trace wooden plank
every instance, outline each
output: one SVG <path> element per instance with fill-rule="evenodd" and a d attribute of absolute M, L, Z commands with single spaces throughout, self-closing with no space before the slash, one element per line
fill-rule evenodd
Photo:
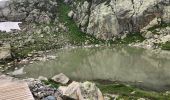
<path fill-rule="evenodd" d="M 1 83 L 0 81 L 0 100 L 34 100 L 34 99 L 31 92 L 30 91 L 28 86 L 27 83 L 23 82 L 5 82 Z"/>

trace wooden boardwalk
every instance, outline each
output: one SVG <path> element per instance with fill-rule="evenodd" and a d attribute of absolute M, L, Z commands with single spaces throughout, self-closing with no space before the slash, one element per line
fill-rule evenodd
<path fill-rule="evenodd" d="M 34 100 L 34 99 L 31 92 L 30 91 L 28 86 L 27 83 L 19 81 L 12 81 L 6 80 L 8 81 L 2 80 L 0 80 L 0 100 Z"/>

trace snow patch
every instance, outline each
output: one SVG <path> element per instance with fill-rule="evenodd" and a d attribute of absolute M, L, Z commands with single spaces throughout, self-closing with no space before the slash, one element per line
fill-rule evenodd
<path fill-rule="evenodd" d="M 23 23 L 21 22 L 0 22 L 0 31 L 12 32 L 10 31 L 15 30 L 21 30 L 19 26 L 20 23 Z"/>

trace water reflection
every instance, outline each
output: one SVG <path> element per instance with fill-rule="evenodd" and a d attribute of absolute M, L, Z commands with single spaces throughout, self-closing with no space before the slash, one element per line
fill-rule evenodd
<path fill-rule="evenodd" d="M 58 59 L 54 61 L 51 61 L 42 63 L 36 63 L 32 65 L 25 67 L 24 71 L 26 71 L 25 77 L 32 77 L 36 78 L 41 75 L 42 76 L 51 77 L 54 75 L 62 72 L 68 76 L 73 79 L 88 80 L 97 80 L 95 79 L 106 80 L 116 81 L 129 82 L 136 83 L 141 82 L 140 85 L 141 85 L 148 88 L 155 89 L 169 89 L 167 88 L 170 84 L 170 58 L 169 53 L 164 52 L 156 53 L 155 53 L 151 51 L 141 49 L 137 49 L 126 47 L 122 48 L 118 47 L 119 48 L 98 48 L 84 49 L 80 48 L 76 49 L 59 51 L 57 54 L 58 55 Z"/>

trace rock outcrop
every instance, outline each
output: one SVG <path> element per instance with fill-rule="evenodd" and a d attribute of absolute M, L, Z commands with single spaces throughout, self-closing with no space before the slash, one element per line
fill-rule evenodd
<path fill-rule="evenodd" d="M 95 36 L 95 37 L 107 40 L 108 39 L 112 39 L 112 37 L 120 37 L 124 35 L 124 34 L 131 33 L 141 32 L 142 29 L 149 25 L 152 21 L 157 21 L 157 24 L 164 23 L 169 23 L 170 21 L 170 10 L 169 12 L 170 1 L 168 0 L 86 0 L 79 2 L 77 2 L 73 0 L 65 0 L 64 2 L 68 4 L 71 4 L 72 9 L 68 14 L 68 16 L 72 18 L 76 22 L 78 27 L 84 32 Z M 0 21 L 18 21 L 42 23 L 49 23 L 52 21 L 56 21 L 57 17 L 57 2 L 54 0 L 19 0 L 10 0 L 0 5 L 1 8 L 0 13 Z"/>
<path fill-rule="evenodd" d="M 54 0 L 11 0 L 7 1 L 0 1 L 1 2 L 4 4 L 0 5 L 1 8 L 0 13 L 0 21 L 17 21 L 30 22 L 45 23 L 49 23 L 53 18 L 54 20 L 56 16 L 57 2 Z"/>
<path fill-rule="evenodd" d="M 140 30 L 147 26 L 150 22 L 156 19 L 158 19 L 158 24 L 162 22 L 166 23 L 169 22 L 169 9 L 170 1 L 168 0 L 106 0 L 93 0 L 89 2 L 86 1 L 82 3 L 77 4 L 77 8 L 74 11 L 74 19 L 82 30 L 83 31 L 87 33 L 103 39 L 110 39 L 115 36 L 118 37 L 124 34 L 125 33 L 140 32 Z"/>

